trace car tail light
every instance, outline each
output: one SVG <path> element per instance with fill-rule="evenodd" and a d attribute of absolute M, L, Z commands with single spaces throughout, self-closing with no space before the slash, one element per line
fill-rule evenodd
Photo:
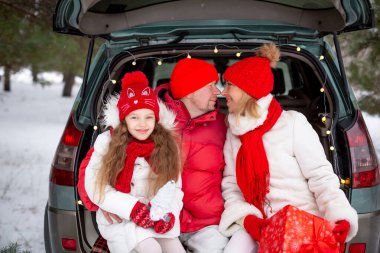
<path fill-rule="evenodd" d="M 364 243 L 354 243 L 349 246 L 349 251 L 347 252 L 352 253 L 365 253 L 366 248 L 366 244 Z"/>
<path fill-rule="evenodd" d="M 378 163 L 375 151 L 366 126 L 363 118 L 361 113 L 359 111 L 357 120 L 353 127 L 346 132 L 346 135 L 348 140 L 350 151 L 352 167 L 352 184 L 353 188 L 359 188 L 370 187 L 378 184 L 380 179 Z"/>
<path fill-rule="evenodd" d="M 73 121 L 72 116 L 70 116 L 59 144 L 57 148 L 50 175 L 50 181 L 56 184 L 66 186 L 74 186 L 74 164 L 78 146 L 82 135 L 82 132 L 76 128 Z"/>
<path fill-rule="evenodd" d="M 73 239 L 62 238 L 61 240 L 62 246 L 65 250 L 70 251 L 76 251 L 77 249 L 76 241 L 77 240 Z"/>

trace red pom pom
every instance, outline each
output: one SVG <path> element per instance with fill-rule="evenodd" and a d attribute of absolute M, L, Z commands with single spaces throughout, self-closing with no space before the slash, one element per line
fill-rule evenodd
<path fill-rule="evenodd" d="M 150 83 L 149 82 L 147 78 L 143 72 L 139 71 L 133 71 L 135 72 L 130 72 L 125 74 L 122 79 L 122 88 L 124 89 L 134 85 L 141 85 L 146 86 Z"/>

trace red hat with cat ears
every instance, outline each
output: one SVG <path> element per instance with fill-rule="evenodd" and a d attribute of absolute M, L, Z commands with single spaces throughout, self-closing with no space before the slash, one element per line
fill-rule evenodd
<path fill-rule="evenodd" d="M 119 99 L 117 105 L 119 112 L 119 117 L 120 121 L 124 120 L 127 115 L 133 111 L 140 109 L 149 109 L 153 111 L 155 115 L 157 123 L 159 120 L 159 107 L 157 97 L 152 88 L 148 86 L 149 82 L 147 78 L 143 72 L 139 71 L 133 71 L 135 72 L 126 73 L 122 79 L 122 88 Z"/>

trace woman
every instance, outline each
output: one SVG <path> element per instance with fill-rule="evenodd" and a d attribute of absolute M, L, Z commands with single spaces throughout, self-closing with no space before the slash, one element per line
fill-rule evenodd
<path fill-rule="evenodd" d="M 279 49 L 273 44 L 265 44 L 256 52 L 256 56 L 244 59 L 232 65 L 225 71 L 224 78 L 227 84 L 222 94 L 226 97 L 229 113 L 228 120 L 229 126 L 224 151 L 226 166 L 222 183 L 223 196 L 225 200 L 225 208 L 220 225 L 220 231 L 226 235 L 232 237 L 224 252 L 257 252 L 257 243 L 260 239 L 261 229 L 268 223 L 267 219 L 284 207 L 289 204 L 330 221 L 336 224 L 333 231 L 336 239 L 341 244 L 343 250 L 345 239 L 349 240 L 357 234 L 358 224 L 358 217 L 356 211 L 351 207 L 344 194 L 340 189 L 339 179 L 334 173 L 331 165 L 326 158 L 323 148 L 316 133 L 303 115 L 294 111 L 283 111 L 276 99 L 270 93 L 273 88 L 274 81 L 271 67 L 275 67 L 280 57 Z"/>

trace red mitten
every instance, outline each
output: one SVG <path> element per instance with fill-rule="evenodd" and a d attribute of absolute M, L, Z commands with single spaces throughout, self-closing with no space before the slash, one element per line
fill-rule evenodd
<path fill-rule="evenodd" d="M 164 220 L 159 220 L 155 222 L 154 228 L 155 232 L 160 233 L 158 234 L 163 234 L 169 231 L 173 228 L 175 220 L 175 216 L 171 213 L 168 213 L 166 219 Z"/>
<path fill-rule="evenodd" d="M 146 205 L 138 201 L 133 208 L 131 212 L 130 217 L 135 224 L 141 227 L 145 228 L 149 228 L 154 226 L 154 222 L 150 219 L 150 213 Z"/>
<path fill-rule="evenodd" d="M 340 243 L 340 252 L 343 253 L 345 249 L 345 241 L 347 237 L 350 227 L 350 223 L 346 220 L 340 220 L 335 223 L 335 227 L 333 229 L 333 233 L 336 240 L 336 241 Z"/>
<path fill-rule="evenodd" d="M 255 241 L 260 241 L 261 235 L 261 231 L 269 222 L 269 220 L 259 218 L 253 215 L 247 215 L 244 220 L 244 227 L 246 230 L 251 236 Z"/>

